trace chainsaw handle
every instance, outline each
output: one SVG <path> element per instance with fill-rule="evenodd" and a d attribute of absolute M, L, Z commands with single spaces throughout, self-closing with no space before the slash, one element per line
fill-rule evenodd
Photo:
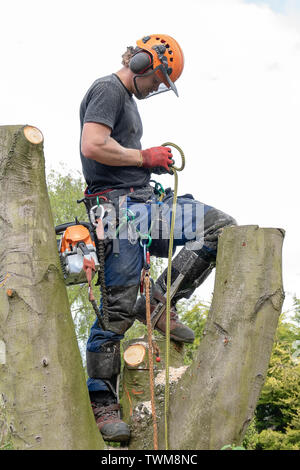
<path fill-rule="evenodd" d="M 58 234 L 64 232 L 68 227 L 76 225 L 82 225 L 88 229 L 90 231 L 92 228 L 90 223 L 86 222 L 81 222 L 76 221 L 72 222 L 67 222 L 63 224 L 61 224 L 55 227 L 55 231 L 57 235 Z"/>

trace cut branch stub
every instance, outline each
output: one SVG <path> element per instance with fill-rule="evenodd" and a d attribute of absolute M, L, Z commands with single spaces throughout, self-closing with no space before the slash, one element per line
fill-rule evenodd
<path fill-rule="evenodd" d="M 139 365 L 144 361 L 146 353 L 146 348 L 144 345 L 140 344 L 133 344 L 126 349 L 123 356 L 126 363 L 127 367 L 135 367 Z"/>
<path fill-rule="evenodd" d="M 28 141 L 33 144 L 39 144 L 43 142 L 43 135 L 41 131 L 37 128 L 33 126 L 27 125 L 26 125 L 23 130 L 25 136 Z"/>

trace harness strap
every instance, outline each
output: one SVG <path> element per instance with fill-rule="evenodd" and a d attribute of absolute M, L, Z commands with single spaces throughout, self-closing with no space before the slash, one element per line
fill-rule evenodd
<path fill-rule="evenodd" d="M 100 192 L 90 194 L 89 192 L 88 194 L 88 188 L 85 189 L 84 193 L 84 197 L 88 198 L 89 199 L 90 198 L 102 196 L 105 194 L 107 194 L 113 192 L 113 197 L 116 197 L 131 193 L 138 189 L 141 189 L 138 187 L 132 187 L 128 188 L 123 188 L 119 189 L 111 188 L 104 190 Z"/>

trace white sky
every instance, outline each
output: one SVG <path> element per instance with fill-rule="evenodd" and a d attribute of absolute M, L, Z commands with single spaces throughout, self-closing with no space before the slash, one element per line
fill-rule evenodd
<path fill-rule="evenodd" d="M 69 168 L 81 169 L 79 154 L 79 105 L 86 90 L 96 78 L 117 71 L 121 66 L 121 55 L 127 47 L 146 34 L 165 33 L 175 37 L 182 46 L 185 56 L 185 70 L 176 84 L 180 95 L 179 99 L 171 92 L 138 103 L 144 126 L 143 149 L 169 141 L 174 142 L 183 148 L 187 159 L 186 169 L 180 175 L 180 193 L 191 192 L 196 198 L 233 215 L 240 225 L 256 224 L 262 227 L 280 227 L 286 230 L 283 256 L 284 266 L 285 310 L 291 308 L 293 295 L 300 297 L 299 189 L 300 45 L 300 0 L 177 0 L 154 4 L 137 1 L 49 0 L 12 0 L 1 3 L 0 16 L 1 71 L 0 76 L 0 125 L 17 124 L 32 124 L 44 133 L 46 168 L 57 168 L 62 161 Z M 208 300 L 213 289 L 214 275 L 198 291 L 200 297 Z M 158 177 L 164 186 L 174 185 L 171 176 Z"/>

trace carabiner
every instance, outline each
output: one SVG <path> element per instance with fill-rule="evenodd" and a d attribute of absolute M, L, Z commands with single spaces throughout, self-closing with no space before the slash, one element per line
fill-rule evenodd
<path fill-rule="evenodd" d="M 103 206 L 101 204 L 100 206 L 96 205 L 91 208 L 89 213 L 90 217 L 90 222 L 91 220 L 92 225 L 97 226 L 96 219 L 96 217 L 102 219 L 103 219 L 105 212 L 105 210 Z M 99 208 L 100 209 L 101 213 L 99 216 L 97 212 Z"/>
<path fill-rule="evenodd" d="M 147 248 L 151 245 L 152 241 L 152 239 L 150 235 L 148 234 L 143 234 L 139 232 L 140 240 L 140 245 L 142 246 L 146 245 Z M 144 243 L 144 240 L 148 240 L 148 244 Z"/>

